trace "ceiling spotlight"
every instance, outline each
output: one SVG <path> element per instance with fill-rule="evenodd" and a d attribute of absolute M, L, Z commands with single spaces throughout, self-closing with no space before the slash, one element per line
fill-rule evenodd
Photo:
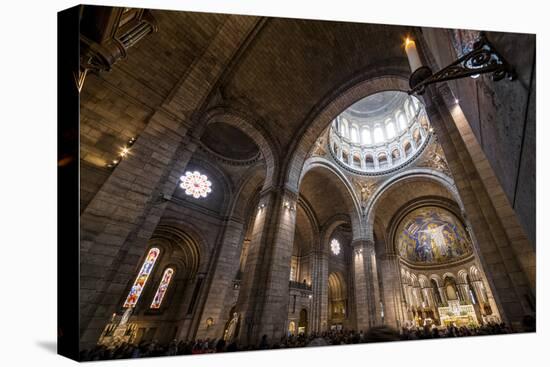
<path fill-rule="evenodd" d="M 129 153 L 129 149 L 127 147 L 123 147 L 120 153 L 121 156 L 124 157 Z"/>

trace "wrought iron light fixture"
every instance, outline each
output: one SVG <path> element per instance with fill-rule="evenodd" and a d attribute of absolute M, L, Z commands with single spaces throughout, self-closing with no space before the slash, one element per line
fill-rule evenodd
<path fill-rule="evenodd" d="M 476 77 L 477 75 L 491 73 L 493 81 L 498 81 L 506 78 L 513 81 L 516 77 L 516 73 L 514 69 L 494 47 L 487 39 L 485 32 L 481 32 L 479 38 L 474 44 L 472 50 L 436 73 L 433 73 L 429 67 L 421 64 L 414 40 L 407 38 L 405 42 L 405 49 L 412 71 L 409 81 L 409 85 L 411 89 L 408 93 L 411 94 L 415 93 L 420 95 L 424 93 L 426 86 L 440 82 L 468 77 Z"/>

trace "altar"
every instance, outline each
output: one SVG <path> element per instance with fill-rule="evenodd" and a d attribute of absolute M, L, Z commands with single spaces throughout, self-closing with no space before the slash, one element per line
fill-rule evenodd
<path fill-rule="evenodd" d="M 457 300 L 452 300 L 448 302 L 450 306 L 444 307 L 438 307 L 438 311 L 440 316 L 441 324 L 443 326 L 447 326 L 454 325 L 458 327 L 465 326 L 478 326 L 479 324 L 474 307 L 474 306 L 470 304 L 466 305 L 460 305 L 460 302 Z"/>

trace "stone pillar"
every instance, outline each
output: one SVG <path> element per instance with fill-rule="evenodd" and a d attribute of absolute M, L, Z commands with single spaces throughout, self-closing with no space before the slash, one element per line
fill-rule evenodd
<path fill-rule="evenodd" d="M 444 286 L 438 288 L 441 299 L 444 306 L 448 306 L 448 302 L 446 290 Z"/>
<path fill-rule="evenodd" d="M 478 280 L 480 281 L 475 281 L 471 282 L 473 287 L 476 294 L 476 296 L 479 301 L 479 302 L 488 303 L 487 293 L 483 291 L 484 288 L 482 280 Z"/>
<path fill-rule="evenodd" d="M 263 335 L 267 335 L 270 342 L 277 340 L 286 333 L 286 323 L 288 314 L 290 266 L 295 227 L 297 195 L 287 189 L 271 188 L 262 192 L 259 204 L 265 204 L 263 210 L 259 212 L 254 221 L 249 249 L 236 309 L 240 316 L 241 320 L 238 339 L 242 345 L 257 344 Z"/>
<path fill-rule="evenodd" d="M 413 153 L 415 150 L 416 152 L 417 146 L 416 141 L 414 139 L 412 135 L 413 134 L 408 134 L 408 138 L 412 148 Z"/>
<path fill-rule="evenodd" d="M 96 344 L 104 328 L 113 313 L 119 311 L 121 295 L 128 290 L 128 285 L 135 277 L 151 236 L 166 207 L 166 201 L 161 197 L 170 197 L 177 187 L 179 179 L 197 144 L 185 137 L 186 127 L 163 113 L 157 113 L 152 118 L 133 146 L 128 157 L 120 162 L 81 215 L 80 228 L 80 311 L 81 349 L 89 348 Z"/>
<path fill-rule="evenodd" d="M 421 137 L 422 138 L 421 141 L 424 141 L 426 137 L 426 132 L 420 123 L 418 121 L 417 126 L 418 126 Z"/>
<path fill-rule="evenodd" d="M 443 83 L 437 87 L 433 86 L 428 87 L 424 96 L 428 117 L 442 147 L 463 204 L 467 219 L 470 223 L 476 238 L 476 250 L 494 293 L 502 317 L 516 329 L 520 329 L 523 316 L 534 313 L 527 300 L 535 294 L 535 255 L 522 230 L 504 194 L 459 105 L 454 104 L 454 99 L 447 85 Z"/>
<path fill-rule="evenodd" d="M 386 155 L 388 160 L 388 164 L 390 167 L 393 166 L 393 159 L 391 151 L 391 149 L 388 150 L 390 151 L 386 151 Z"/>
<path fill-rule="evenodd" d="M 457 287 L 463 301 L 469 304 L 472 304 L 472 301 L 470 296 L 468 284 L 466 284 L 460 283 L 462 284 L 457 284 Z"/>
<path fill-rule="evenodd" d="M 225 302 L 228 292 L 233 292 L 232 285 L 235 277 L 239 270 L 240 263 L 239 262 L 243 241 L 243 224 L 234 220 L 228 220 L 226 223 L 224 236 L 222 242 L 218 245 L 219 250 L 214 261 L 210 264 L 209 276 L 207 280 L 209 283 L 206 301 L 201 314 L 196 335 L 196 338 L 219 338 L 223 336 L 223 328 L 227 320 L 229 310 L 225 309 Z M 206 322 L 207 318 L 212 318 L 214 322 L 213 326 L 207 327 Z"/>
<path fill-rule="evenodd" d="M 384 323 L 388 325 L 399 329 L 403 324 L 406 319 L 405 311 L 403 309 L 403 302 L 405 301 L 402 296 L 403 293 L 402 288 L 399 262 L 398 257 L 394 254 L 386 255 L 379 259 L 381 281 L 383 285 L 383 292 L 382 296 L 384 307 Z"/>
<path fill-rule="evenodd" d="M 430 307 L 430 308 L 434 306 L 434 300 L 431 291 L 432 291 L 431 288 L 426 287 L 421 289 L 425 302 L 425 307 Z"/>
<path fill-rule="evenodd" d="M 327 330 L 328 322 L 328 261 L 329 257 L 325 250 L 324 252 L 321 245 L 321 249 L 316 249 L 313 254 L 312 271 L 312 280 L 313 302 L 311 316 L 312 322 L 312 326 L 311 330 L 314 332 L 321 332 Z"/>
<path fill-rule="evenodd" d="M 237 51 L 256 26 L 260 18 L 230 16 L 202 54 L 183 76 L 169 95 L 154 112 L 126 158 L 119 163 L 81 215 L 80 220 L 80 349 L 86 349 L 94 346 L 113 313 L 119 309 L 120 296 L 127 291 L 128 285 L 135 277 L 148 242 L 164 211 L 166 204 L 164 199 L 172 195 L 187 164 L 197 145 L 189 130 L 192 125 L 198 132 L 201 128 L 191 114 L 200 109 L 210 94 L 211 86 L 216 84 Z M 203 68 L 205 60 L 209 67 Z"/>
<path fill-rule="evenodd" d="M 380 309 L 380 296 L 374 246 L 374 242 L 370 240 L 359 239 L 352 242 L 353 253 L 353 268 L 355 291 L 357 326 L 358 330 L 366 331 L 370 327 L 380 324 L 381 320 Z"/>
<path fill-rule="evenodd" d="M 405 159 L 406 155 L 405 150 L 404 150 L 402 142 L 399 142 L 398 149 L 399 149 L 400 157 L 403 161 Z"/>

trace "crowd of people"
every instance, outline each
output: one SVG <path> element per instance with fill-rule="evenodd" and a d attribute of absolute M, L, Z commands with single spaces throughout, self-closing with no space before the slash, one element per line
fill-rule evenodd
<path fill-rule="evenodd" d="M 452 326 L 442 329 L 427 327 L 404 328 L 400 331 L 387 326 L 377 326 L 370 329 L 366 332 L 349 330 L 330 331 L 308 335 L 291 335 L 284 337 L 278 342 L 270 344 L 265 334 L 257 345 L 240 346 L 235 342 L 228 343 L 222 339 L 214 340 L 208 339 L 192 341 L 173 341 L 167 344 L 159 343 L 155 341 L 141 342 L 139 344 L 123 343 L 115 347 L 108 347 L 99 345 L 90 350 L 81 351 L 81 360 L 86 361 L 149 357 L 199 354 L 269 349 L 275 349 L 322 346 L 394 341 L 486 335 L 508 334 L 513 331 L 503 323 L 490 323 L 479 327 L 460 327 Z M 534 323 L 532 323 L 533 330 L 528 329 L 529 325 L 525 325 L 527 331 L 534 331 Z"/>

